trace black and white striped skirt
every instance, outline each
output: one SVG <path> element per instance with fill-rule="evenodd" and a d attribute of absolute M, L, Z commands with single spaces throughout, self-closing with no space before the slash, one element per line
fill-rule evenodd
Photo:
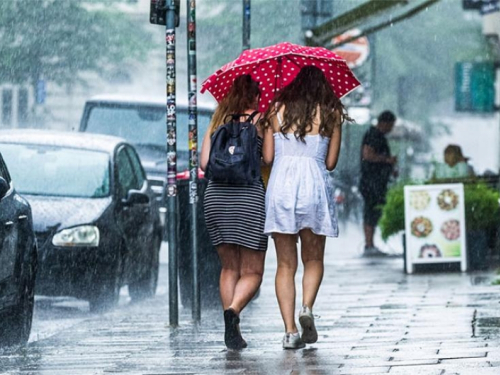
<path fill-rule="evenodd" d="M 252 185 L 233 185 L 218 183 L 210 181 L 205 191 L 204 204 L 205 219 L 212 243 L 216 246 L 223 244 L 236 244 L 254 250 L 265 251 L 267 248 L 268 237 L 264 235 L 265 213 L 265 191 L 263 183 L 261 181 Z"/>

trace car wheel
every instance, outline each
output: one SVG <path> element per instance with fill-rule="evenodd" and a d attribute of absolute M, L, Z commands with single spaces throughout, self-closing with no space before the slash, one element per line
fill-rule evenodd
<path fill-rule="evenodd" d="M 99 313 L 107 311 L 114 308 L 118 304 L 121 286 L 122 286 L 122 277 L 123 267 L 122 256 L 118 253 L 113 270 L 110 274 L 113 276 L 103 281 L 97 287 L 97 289 L 89 299 L 89 308 L 91 313 Z"/>
<path fill-rule="evenodd" d="M 0 321 L 0 345 L 5 346 L 20 345 L 27 344 L 31 330 L 34 307 L 34 297 L 36 270 L 37 266 L 36 249 L 32 253 L 26 277 L 18 305 L 11 309 Z"/>
<path fill-rule="evenodd" d="M 137 301 L 153 297 L 156 292 L 158 282 L 159 268 L 159 254 L 161 243 L 161 239 L 157 238 L 154 243 L 154 249 L 149 267 L 139 280 L 136 281 L 129 284 L 129 295 L 133 301 Z"/>

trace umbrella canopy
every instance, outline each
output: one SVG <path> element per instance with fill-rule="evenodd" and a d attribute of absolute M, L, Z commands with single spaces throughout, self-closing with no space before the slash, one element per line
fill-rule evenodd
<path fill-rule="evenodd" d="M 308 66 L 316 66 L 323 71 L 337 97 L 341 98 L 358 87 L 360 83 L 349 68 L 346 61 L 331 51 L 321 47 L 307 47 L 285 42 L 271 46 L 243 51 L 237 59 L 225 65 L 205 80 L 201 87 L 201 92 L 209 91 L 219 103 L 227 95 L 235 79 L 241 75 L 250 74 L 255 81 L 259 82 L 261 93 L 259 108 L 262 112 L 266 110 L 277 92 L 282 88 L 291 83 L 302 68 Z"/>

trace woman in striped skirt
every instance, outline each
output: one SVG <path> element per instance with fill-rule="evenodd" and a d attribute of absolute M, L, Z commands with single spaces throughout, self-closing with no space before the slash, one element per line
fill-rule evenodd
<path fill-rule="evenodd" d="M 267 238 L 264 234 L 265 212 L 265 190 L 262 180 L 251 185 L 238 185 L 221 183 L 210 181 L 205 192 L 204 207 L 207 227 L 213 244 L 216 248 L 221 261 L 220 292 L 224 312 L 225 328 L 225 345 L 231 349 L 241 349 L 247 346 L 239 328 L 239 315 L 258 290 L 262 280 L 267 243 Z M 205 170 L 209 160 L 211 141 L 211 136 L 219 126 L 223 125 L 226 115 L 244 113 L 249 115 L 257 111 L 260 92 L 258 85 L 249 75 L 242 75 L 235 80 L 229 93 L 218 105 L 203 141 L 200 162 L 201 169 Z M 261 152 L 263 131 L 258 125 L 261 114 L 257 114 L 253 120 L 258 132 L 257 142 Z"/>

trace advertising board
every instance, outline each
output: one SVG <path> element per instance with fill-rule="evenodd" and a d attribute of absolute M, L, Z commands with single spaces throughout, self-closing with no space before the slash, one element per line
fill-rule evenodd
<path fill-rule="evenodd" d="M 463 184 L 438 184 L 434 185 L 425 185 L 405 186 L 404 192 L 405 204 L 406 261 L 408 273 L 412 273 L 414 264 L 445 263 L 461 262 L 461 271 L 466 271 L 466 256 L 464 196 Z"/>

